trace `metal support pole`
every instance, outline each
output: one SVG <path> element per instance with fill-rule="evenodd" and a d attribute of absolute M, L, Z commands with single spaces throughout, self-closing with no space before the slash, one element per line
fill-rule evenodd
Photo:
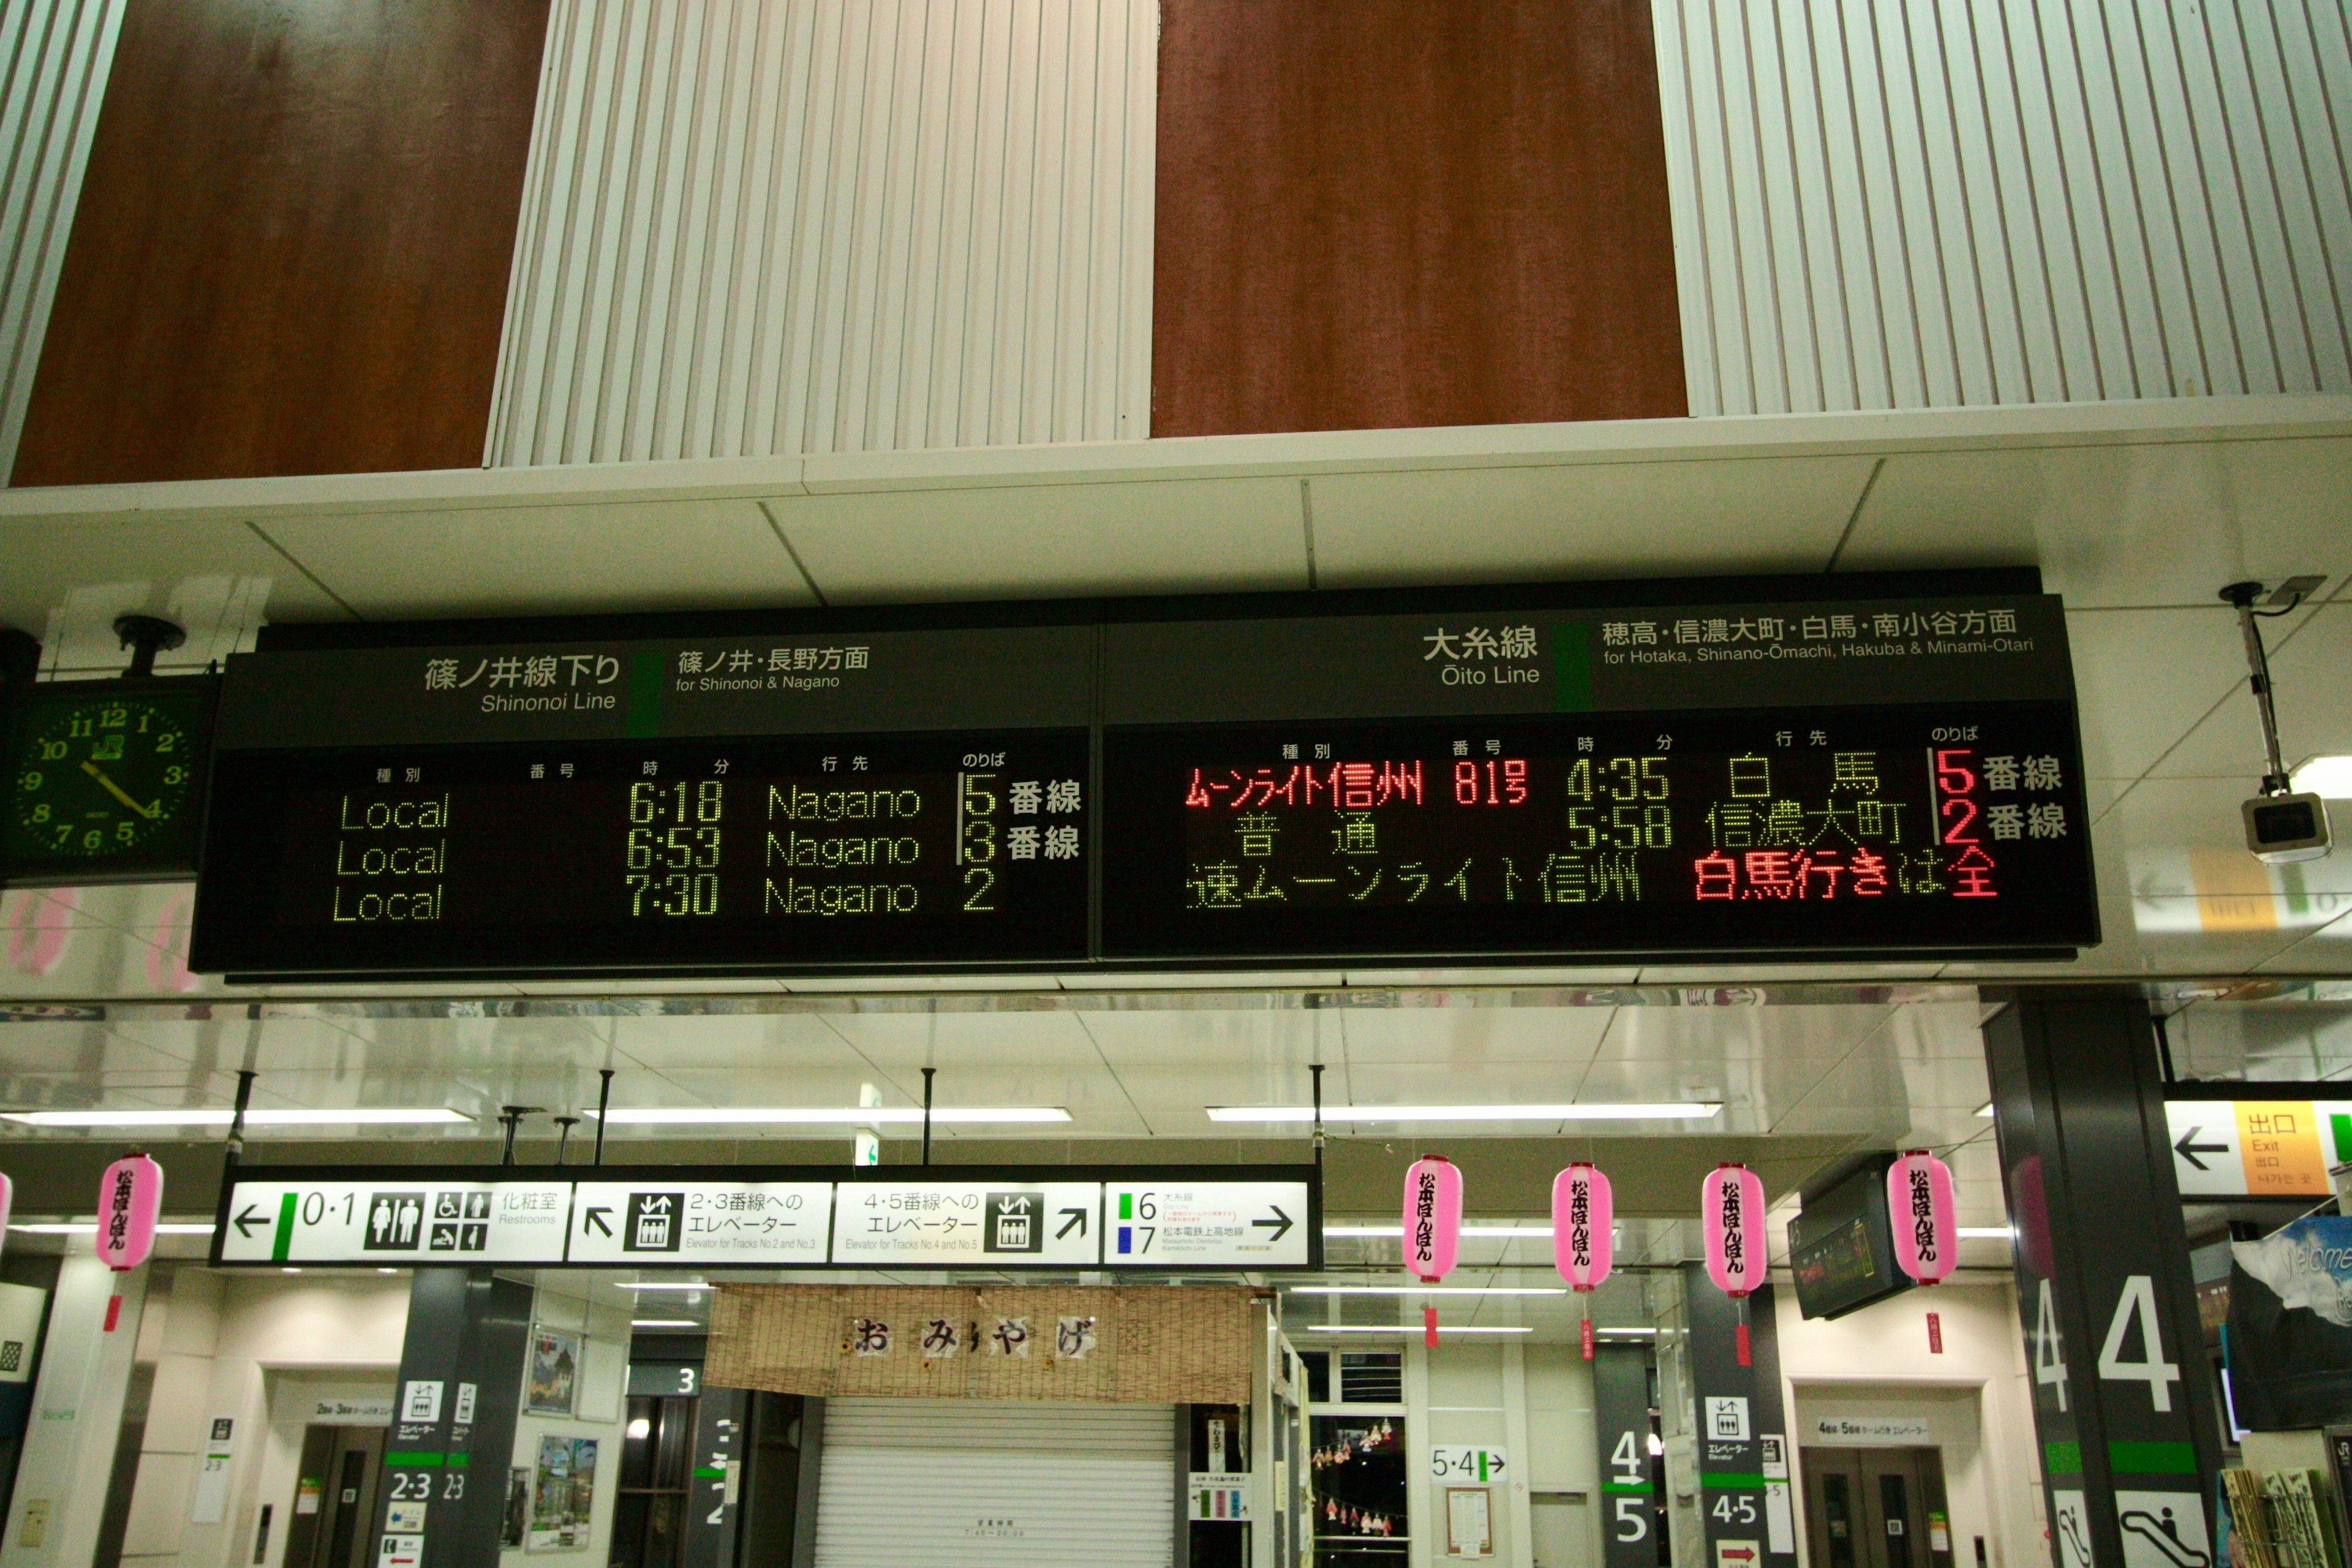
<path fill-rule="evenodd" d="M 240 1069 L 232 1119 L 226 1144 L 225 1161 L 226 1173 L 232 1176 L 242 1155 L 245 1123 L 254 1082 L 258 1074 L 251 1069 Z"/>
<path fill-rule="evenodd" d="M 582 1118 L 571 1115 L 553 1117 L 554 1123 L 560 1128 L 558 1156 L 555 1163 L 560 1166 L 565 1163 L 568 1142 L 572 1128 L 577 1124 Z"/>
<path fill-rule="evenodd" d="M 921 1163 L 928 1168 L 930 1163 L 932 1131 L 933 1082 L 936 1068 L 926 1066 L 922 1070 L 924 1081 L 922 1141 Z"/>
<path fill-rule="evenodd" d="M 602 1166 L 606 1122 L 614 1069 L 600 1069 L 601 1085 L 593 1163 Z"/>
<path fill-rule="evenodd" d="M 1322 1085 L 1323 1063 L 1310 1064 L 1313 1110 L 1312 1139 L 1313 1155 L 1319 1177 L 1324 1162 L 1325 1138 L 1322 1113 Z"/>

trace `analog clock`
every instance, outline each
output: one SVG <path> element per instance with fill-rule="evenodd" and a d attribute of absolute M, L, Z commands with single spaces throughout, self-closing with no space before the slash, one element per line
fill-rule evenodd
<path fill-rule="evenodd" d="M 192 875 L 215 683 L 207 677 L 54 684 L 14 688 L 8 695 L 6 801 L 0 821 L 0 880 L 59 882 L 119 880 Z"/>

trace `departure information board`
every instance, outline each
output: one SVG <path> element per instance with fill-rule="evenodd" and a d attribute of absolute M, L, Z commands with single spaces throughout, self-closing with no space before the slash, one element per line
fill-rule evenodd
<path fill-rule="evenodd" d="M 1837 580 L 1845 599 L 1814 599 L 1824 579 L 1687 584 L 1681 602 L 1643 603 L 1640 584 L 1261 599 L 1241 606 L 1107 605 L 989 626 L 897 612 L 866 630 L 714 630 L 704 637 L 289 648 L 232 658 L 224 681 L 191 964 L 240 977 L 825 973 L 1342 963 L 1357 956 L 1466 963 L 1706 955 L 2062 956 L 2099 938 L 2063 609 L 2015 573 Z"/>
<path fill-rule="evenodd" d="M 2072 711 L 2055 703 L 1985 708 L 1762 710 L 1378 725 L 1302 724 L 1113 733 L 1107 741 L 1107 791 L 1119 823 L 1106 891 L 1107 947 L 1134 956 L 1561 952 L 1748 951 L 2072 945 L 2094 926 L 2082 783 L 2074 773 Z"/>
<path fill-rule="evenodd" d="M 831 737 L 682 745 L 586 743 L 405 750 L 302 758 L 226 757 L 219 770 L 218 841 L 241 846 L 237 861 L 209 863 L 205 891 L 214 903 L 200 956 L 226 969 L 289 962 L 311 969 L 660 965 L 871 961 L 908 952 L 979 962 L 1086 957 L 1088 743 L 1085 732 Z"/>

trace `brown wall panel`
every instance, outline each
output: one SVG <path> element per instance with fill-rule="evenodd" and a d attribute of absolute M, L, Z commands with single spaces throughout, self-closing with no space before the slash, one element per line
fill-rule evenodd
<path fill-rule="evenodd" d="M 1681 416 L 1686 413 L 1666 178 L 1648 0 L 1163 0 L 1159 116 L 1152 435 L 1160 436 Z"/>
<path fill-rule="evenodd" d="M 17 486 L 477 466 L 480 463 L 550 0 L 130 0 L 14 472 Z"/>

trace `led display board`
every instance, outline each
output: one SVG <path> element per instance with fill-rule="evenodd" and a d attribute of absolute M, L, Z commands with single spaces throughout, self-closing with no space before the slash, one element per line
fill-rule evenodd
<path fill-rule="evenodd" d="M 1820 600 L 1758 585 L 1679 603 L 1546 603 L 1531 589 L 1445 597 L 1444 610 L 1330 614 L 1328 600 L 1259 602 L 1246 616 L 1103 612 L 1055 624 L 272 651 L 229 663 L 191 962 L 245 975 L 743 973 L 1322 963 L 1360 956 L 1468 962 L 1695 954 L 2060 954 L 2098 940 L 2085 805 L 2062 611 L 2055 598 L 2008 590 Z"/>

